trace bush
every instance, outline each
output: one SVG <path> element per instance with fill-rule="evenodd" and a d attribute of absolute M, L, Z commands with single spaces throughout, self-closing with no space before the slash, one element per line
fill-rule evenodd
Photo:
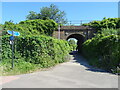
<path fill-rule="evenodd" d="M 120 27 L 119 28 L 120 24 L 120 18 L 103 18 L 103 20 L 101 21 L 93 21 L 89 23 L 85 24 L 82 25 L 85 26 L 89 26 L 96 29 L 98 31 L 103 29 L 104 27 L 105 29 L 108 28 L 119 29 Z"/>
<path fill-rule="evenodd" d="M 37 68 L 47 68 L 55 65 L 59 63 L 65 62 L 68 59 L 66 58 L 70 51 L 72 47 L 69 45 L 67 41 L 55 39 L 51 37 L 54 30 L 56 29 L 57 23 L 56 23 L 52 20 L 43 20 L 37 19 L 35 20 L 30 20 L 22 21 L 18 24 L 15 24 L 11 22 L 6 22 L 4 23 L 6 24 L 2 25 L 4 30 L 3 29 L 2 44 L 2 65 L 4 68 L 4 73 L 7 74 L 18 74 L 33 71 Z M 15 67 L 12 71 L 11 67 L 11 63 L 10 59 L 12 59 L 12 53 L 11 46 L 9 40 L 10 35 L 7 35 L 7 30 L 12 30 L 19 31 L 21 35 L 19 37 L 15 37 L 14 48 L 14 53 Z"/>
<path fill-rule="evenodd" d="M 17 62 L 19 63 L 15 63 L 17 68 L 14 70 L 18 69 L 19 71 L 20 67 L 26 70 L 20 71 L 23 72 L 28 72 L 33 69 L 36 69 L 31 67 L 36 66 L 40 66 L 42 68 L 47 68 L 55 65 L 56 64 L 64 62 L 67 60 L 66 57 L 69 53 L 71 48 L 70 47 L 67 41 L 54 39 L 54 38 L 42 35 L 36 36 L 32 35 L 28 35 L 28 36 L 21 37 L 23 36 L 16 37 L 15 42 L 15 56 L 14 58 L 16 62 L 19 61 Z M 11 45 L 9 43 L 9 36 L 3 36 L 2 39 L 2 52 L 3 66 L 5 66 L 5 71 L 9 71 L 11 66 L 9 60 L 12 59 Z M 8 65 L 9 67 L 6 66 Z M 21 59 L 22 57 L 22 61 Z"/>
<path fill-rule="evenodd" d="M 4 35 L 8 34 L 6 32 L 6 30 L 12 30 L 19 31 L 20 32 L 22 36 L 29 35 L 38 35 L 42 34 L 50 36 L 52 36 L 53 31 L 57 28 L 57 23 L 56 23 L 52 20 L 43 20 L 37 19 L 35 20 L 31 20 L 21 21 L 19 24 L 15 24 L 11 22 L 5 22 L 5 24 L 3 26 L 4 32 L 3 30 L 3 35 Z"/>
<path fill-rule="evenodd" d="M 117 30 L 113 30 L 113 29 L 111 30 L 106 30 L 106 33 L 105 30 L 102 30 L 102 32 L 97 34 L 96 35 L 95 37 L 86 41 L 83 45 L 83 52 L 84 56 L 88 58 L 89 62 L 93 65 L 97 67 L 99 67 L 103 69 L 105 69 L 109 71 L 117 71 L 116 74 L 118 72 L 117 69 L 120 65 L 120 42 L 119 44 L 120 40 L 120 36 L 115 33 Z M 112 31 L 114 32 L 111 32 Z"/>

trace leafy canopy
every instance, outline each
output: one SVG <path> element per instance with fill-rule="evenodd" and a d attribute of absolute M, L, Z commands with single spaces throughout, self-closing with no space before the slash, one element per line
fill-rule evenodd
<path fill-rule="evenodd" d="M 30 11 L 26 18 L 29 20 L 38 19 L 43 19 L 44 20 L 49 19 L 53 19 L 56 23 L 60 23 L 63 24 L 67 23 L 66 15 L 64 11 L 59 10 L 57 6 L 53 4 L 52 4 L 48 7 L 43 7 L 41 8 L 39 13 L 33 12 L 35 11 Z"/>
<path fill-rule="evenodd" d="M 85 24 L 82 25 L 85 26 L 90 26 L 96 29 L 97 30 L 102 30 L 102 28 L 108 28 L 119 29 L 120 27 L 120 18 L 106 18 L 104 17 L 102 21 L 93 21 L 89 23 Z"/>
<path fill-rule="evenodd" d="M 45 20 L 38 19 L 34 20 L 30 20 L 22 21 L 18 24 L 15 24 L 11 22 L 5 22 L 4 26 L 3 24 L 2 26 L 4 30 L 2 33 L 4 35 L 8 34 L 5 32 L 8 30 L 14 30 L 20 32 L 22 36 L 31 35 L 39 35 L 43 34 L 48 36 L 52 36 L 52 35 L 54 31 L 57 27 L 57 23 L 55 21 L 51 20 Z"/>

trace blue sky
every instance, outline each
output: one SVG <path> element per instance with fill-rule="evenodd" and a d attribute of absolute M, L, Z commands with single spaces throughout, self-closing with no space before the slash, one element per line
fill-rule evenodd
<path fill-rule="evenodd" d="M 50 4 L 54 4 L 58 6 L 59 9 L 66 12 L 66 16 L 68 20 L 69 21 L 73 21 L 76 23 L 77 22 L 79 22 L 74 20 L 102 20 L 104 16 L 105 17 L 110 18 L 118 17 L 118 3 L 116 2 L 3 2 L 2 5 L 2 23 L 6 22 L 4 21 L 9 21 L 11 20 L 15 23 L 20 23 L 18 22 L 26 20 L 26 17 L 29 13 L 29 11 L 34 11 L 38 13 L 43 6 L 49 6 Z"/>

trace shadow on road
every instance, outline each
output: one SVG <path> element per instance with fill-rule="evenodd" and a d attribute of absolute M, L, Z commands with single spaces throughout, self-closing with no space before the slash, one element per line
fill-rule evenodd
<path fill-rule="evenodd" d="M 81 54 L 76 51 L 74 51 L 69 54 L 72 55 L 74 58 L 72 62 L 76 62 L 81 64 L 79 65 L 82 65 L 86 67 L 87 69 L 85 70 L 90 71 L 97 72 L 106 73 L 110 73 L 110 72 L 97 68 L 94 67 L 89 65 L 85 58 L 80 55 Z"/>

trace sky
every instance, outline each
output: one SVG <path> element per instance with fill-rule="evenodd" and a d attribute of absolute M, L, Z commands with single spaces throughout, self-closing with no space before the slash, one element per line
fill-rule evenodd
<path fill-rule="evenodd" d="M 80 20 L 83 20 L 83 22 L 94 20 L 101 20 L 105 17 L 109 18 L 113 18 L 118 17 L 118 3 L 116 2 L 2 2 L 2 22 L 0 23 L 5 23 L 3 22 L 8 21 L 12 20 L 15 23 L 20 23 L 18 22 L 26 20 L 26 17 L 29 13 L 29 11 L 34 11 L 38 13 L 39 13 L 40 9 L 41 8 L 47 6 L 49 6 L 51 4 L 55 4 L 61 11 L 65 11 L 67 19 L 69 20 L 67 21 L 72 21 L 72 23 L 79 23 Z"/>

